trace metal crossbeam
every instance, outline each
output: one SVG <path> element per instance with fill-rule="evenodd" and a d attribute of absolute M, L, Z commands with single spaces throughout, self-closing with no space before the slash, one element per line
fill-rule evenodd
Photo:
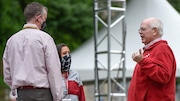
<path fill-rule="evenodd" d="M 125 49 L 126 29 L 125 20 L 126 4 L 126 0 L 94 0 L 94 33 L 95 59 L 94 58 L 95 64 L 95 90 L 94 94 L 95 98 L 95 101 L 114 101 L 116 100 L 121 101 L 125 101 L 126 99 L 126 89 L 125 60 Z M 121 39 L 114 34 L 118 34 L 118 32 L 114 33 L 112 31 L 114 26 L 116 26 L 120 21 L 122 24 L 122 30 L 119 30 L 122 32 Z M 111 44 L 112 39 L 113 40 L 119 45 L 120 49 L 118 50 L 112 49 Z M 112 62 L 113 55 L 115 55 L 119 57 L 119 61 L 113 65 Z M 102 27 L 106 29 L 106 30 L 103 34 L 101 33 L 100 35 L 99 27 L 103 28 Z M 104 72 L 107 76 L 104 78 L 99 78 L 102 76 L 100 72 Z M 107 45 L 105 49 L 101 48 L 101 44 L 105 44 L 104 43 Z M 104 59 L 105 56 L 105 61 L 100 59 Z M 113 74 L 117 74 L 116 76 Z"/>

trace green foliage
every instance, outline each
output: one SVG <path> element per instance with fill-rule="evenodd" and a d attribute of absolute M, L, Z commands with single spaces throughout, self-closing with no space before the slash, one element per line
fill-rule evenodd
<path fill-rule="evenodd" d="M 34 0 L 32 1 L 37 1 L 43 4 L 48 7 L 48 15 L 46 32 L 48 32 L 54 39 L 57 44 L 62 42 L 67 43 L 70 47 L 72 52 L 74 50 L 85 41 L 93 35 L 93 0 Z M 30 2 L 33 0 L 0 0 L 0 22 L 1 20 L 0 29 L 0 54 L 1 58 L 2 56 L 7 39 L 12 35 L 18 31 L 22 29 L 22 27 L 25 22 L 23 14 L 24 7 Z M 180 1 L 178 0 L 168 0 L 177 11 L 180 12 Z M 7 87 L 3 82 L 2 77 L 2 64 L 0 61 L 0 87 L 2 92 L 2 88 Z M 0 99 L 1 97 L 1 91 L 0 93 Z"/>
<path fill-rule="evenodd" d="M 60 43 L 63 42 L 68 44 L 71 48 L 71 50 L 73 50 L 79 46 L 82 43 L 92 36 L 93 32 L 93 15 L 92 1 L 88 3 L 87 1 L 82 1 L 82 0 L 78 2 L 77 0 L 76 1 L 72 0 L 60 0 L 58 1 L 52 1 L 47 3 L 47 6 L 49 10 L 48 16 L 48 20 L 47 22 L 48 26 L 53 26 L 53 28 L 48 27 L 47 31 L 51 34 L 54 39 L 55 39 L 56 43 Z"/>
<path fill-rule="evenodd" d="M 39 2 L 48 7 L 48 15 L 46 32 L 48 32 L 54 39 L 57 44 L 62 42 L 67 43 L 70 47 L 72 51 L 76 49 L 76 48 L 90 37 L 93 35 L 93 11 L 92 4 L 93 6 L 93 1 L 85 1 L 75 0 L 77 1 L 71 0 L 34 0 Z M 0 55 L 2 56 L 5 44 L 8 38 L 15 33 L 20 30 L 25 22 L 23 14 L 24 7 L 30 2 L 33 0 L 2 0 L 0 2 L 0 8 L 1 14 L 0 18 L 1 22 L 0 31 L 0 44 L 1 42 L 0 49 Z"/>
<path fill-rule="evenodd" d="M 180 12 L 180 1 L 178 0 L 168 0 L 168 1 L 175 9 L 176 10 L 179 12 Z"/>
<path fill-rule="evenodd" d="M 68 44 L 72 51 L 74 50 L 85 41 L 93 35 L 93 0 L 83 0 L 85 1 L 79 0 L 33 0 L 34 1 L 37 1 L 41 3 L 46 6 L 47 6 L 48 10 L 48 14 L 46 32 L 48 32 L 54 39 L 57 44 L 62 42 Z M 0 56 L 2 57 L 4 49 L 6 42 L 10 36 L 22 29 L 23 24 L 26 23 L 23 15 L 23 11 L 26 5 L 30 2 L 33 2 L 30 0 L 0 0 L 0 22 L 1 20 L 0 29 Z M 8 87 L 4 84 L 2 75 L 3 67 L 2 69 L 2 64 L 0 61 L 0 98 L 2 98 L 1 95 L 3 95 L 2 89 Z"/>
<path fill-rule="evenodd" d="M 0 13 L 1 11 L 0 15 L 1 13 L 0 18 L 1 23 L 0 26 L 1 24 L 0 29 L 0 44 L 1 42 L 0 49 L 0 54 L 1 54 L 0 56 L 2 56 L 2 54 L 4 47 L 5 44 L 7 39 L 14 33 L 18 31 L 20 28 L 21 30 L 21 27 L 23 23 L 22 23 L 23 21 L 21 17 L 18 16 L 22 16 L 22 9 L 19 7 L 21 7 L 18 2 L 17 2 L 13 0 L 1 0 L 0 3 Z"/>

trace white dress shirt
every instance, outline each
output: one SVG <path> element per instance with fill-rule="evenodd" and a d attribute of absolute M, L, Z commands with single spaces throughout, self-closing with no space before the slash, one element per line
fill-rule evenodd
<path fill-rule="evenodd" d="M 48 34 L 38 29 L 36 25 L 34 24 L 25 24 L 22 30 L 11 36 L 7 41 L 3 56 L 4 79 L 4 81 L 12 90 L 16 89 L 21 86 L 25 86 L 30 85 L 30 86 L 39 87 L 50 88 L 54 101 L 60 101 L 62 98 L 62 80 L 61 75 L 60 62 L 57 51 L 56 46 L 52 37 Z"/>

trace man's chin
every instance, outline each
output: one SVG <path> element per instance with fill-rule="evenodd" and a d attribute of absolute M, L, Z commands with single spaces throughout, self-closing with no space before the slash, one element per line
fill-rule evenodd
<path fill-rule="evenodd" d="M 142 43 L 146 45 L 145 41 L 142 40 Z"/>

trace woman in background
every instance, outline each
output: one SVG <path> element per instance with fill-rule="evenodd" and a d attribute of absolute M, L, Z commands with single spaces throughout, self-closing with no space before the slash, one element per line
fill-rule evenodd
<path fill-rule="evenodd" d="M 81 80 L 78 72 L 70 68 L 71 64 L 71 59 L 70 50 L 68 46 L 66 44 L 62 43 L 57 45 L 57 49 L 59 56 L 61 64 L 61 68 L 63 84 L 63 97 L 64 101 L 65 99 L 69 101 L 85 101 L 85 97 L 84 92 L 83 84 Z"/>

